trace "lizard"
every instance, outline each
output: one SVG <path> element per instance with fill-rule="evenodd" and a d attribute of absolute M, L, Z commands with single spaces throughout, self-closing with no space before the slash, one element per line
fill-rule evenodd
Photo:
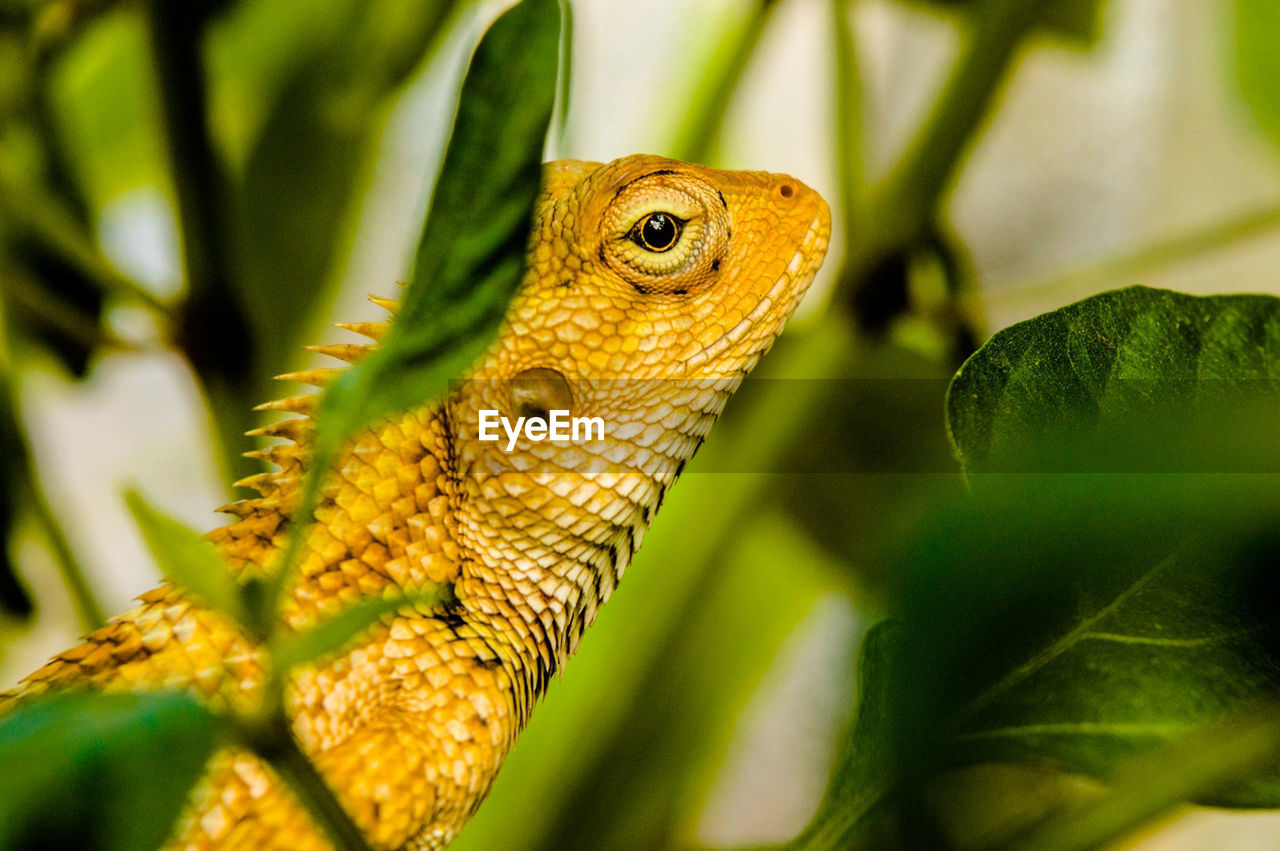
<path fill-rule="evenodd" d="M 437 849 L 448 844 L 479 805 L 552 675 L 560 670 L 620 580 L 669 488 L 703 440 L 731 394 L 777 337 L 823 261 L 830 232 L 829 210 L 818 193 L 788 175 L 711 169 L 651 155 L 632 155 L 606 164 L 563 159 L 546 165 L 530 235 L 524 276 L 495 340 L 451 393 L 357 431 L 326 475 L 295 583 L 280 616 L 299 631 L 366 598 L 439 584 L 452 589 L 448 606 L 390 614 L 336 657 L 300 668 L 291 674 L 285 703 L 294 736 L 374 848 Z M 138 598 L 139 604 L 35 672 L 0 701 L 0 707 L 68 685 L 114 691 L 163 688 L 190 690 L 214 708 L 251 708 L 265 680 L 263 651 L 225 617 L 196 603 L 179 586 L 166 582 Z M 322 850 L 328 842 L 268 766 L 249 752 L 226 745 L 211 761 L 174 829 L 170 848 Z M 208 534 L 239 575 L 265 572 L 284 545 L 308 459 L 317 394 L 305 393 L 259 407 L 295 415 L 249 433 L 284 440 L 250 454 L 279 468 L 236 483 L 259 493 L 222 508 L 234 519 Z M 555 409 L 602 418 L 605 437 L 579 442 L 489 441 L 479 440 L 479 412 L 539 416 Z M 347 363 L 359 362 L 389 327 L 383 322 L 342 325 L 374 341 L 308 347 Z M 324 388 L 344 367 L 310 369 L 281 377 Z M 370 297 L 393 313 L 396 302 Z"/>

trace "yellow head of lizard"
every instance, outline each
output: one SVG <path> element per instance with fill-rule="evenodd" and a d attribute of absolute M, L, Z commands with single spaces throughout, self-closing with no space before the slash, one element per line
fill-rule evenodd
<path fill-rule="evenodd" d="M 537 215 L 529 274 L 511 313 L 503 351 L 485 367 L 510 376 L 530 367 L 550 367 L 573 377 L 676 378 L 742 375 L 776 337 L 822 262 L 829 233 L 828 208 L 818 194 L 790 176 L 758 172 L 720 171 L 649 155 L 634 155 L 604 165 L 566 160 L 548 165 L 545 191 Z"/>

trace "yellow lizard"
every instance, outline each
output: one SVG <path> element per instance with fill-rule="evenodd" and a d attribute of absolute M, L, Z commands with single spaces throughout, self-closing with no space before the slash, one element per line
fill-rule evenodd
<path fill-rule="evenodd" d="M 292 677 L 286 702 L 294 734 L 372 845 L 379 848 L 440 848 L 447 844 L 479 805 L 536 701 L 618 583 L 668 489 L 740 382 L 780 332 L 824 258 L 829 232 L 828 207 L 815 192 L 787 175 L 715 170 L 641 154 L 605 164 L 563 161 L 547 165 L 530 241 L 528 270 L 499 335 L 466 382 L 449 396 L 365 429 L 350 441 L 327 479 L 284 619 L 300 630 L 364 598 L 441 583 L 452 587 L 456 601 L 444 610 L 389 616 L 337 659 L 299 669 Z M 0 706 L 52 688 L 87 685 L 108 690 L 188 688 L 215 707 L 253 707 L 264 681 L 261 651 L 225 618 L 194 603 L 176 586 L 164 584 L 140 598 L 140 604 L 27 678 Z M 214 758 L 175 830 L 171 847 L 307 851 L 328 845 L 287 790 L 255 755 L 230 747 Z M 306 465 L 314 396 L 294 396 L 263 407 L 302 414 L 255 432 L 289 440 L 256 454 L 281 468 L 243 482 L 261 494 L 226 507 L 238 519 L 209 534 L 238 571 L 262 571 L 280 550 Z M 482 409 L 514 418 L 560 410 L 603 420 L 605 439 L 546 442 L 477 439 Z M 312 347 L 349 363 L 358 360 L 370 346 L 350 344 Z M 323 386 L 335 370 L 311 370 L 287 377 Z M 346 326 L 377 340 L 386 325 Z"/>

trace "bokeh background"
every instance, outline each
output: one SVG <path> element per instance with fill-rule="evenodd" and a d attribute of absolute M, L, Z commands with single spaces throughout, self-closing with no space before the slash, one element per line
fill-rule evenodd
<path fill-rule="evenodd" d="M 784 396 L 729 415 L 662 512 L 626 580 L 543 705 L 458 848 L 733 847 L 782 843 L 802 830 L 818 806 L 854 702 L 854 671 L 861 634 L 884 613 L 866 549 L 928 492 L 958 487 L 947 460 L 940 382 L 993 330 L 1103 290 L 1139 282 L 1193 293 L 1280 292 L 1280 154 L 1242 64 L 1242 40 L 1266 22 L 1265 3 L 1126 0 L 1048 2 L 1070 26 L 1029 26 L 992 96 L 971 104 L 973 123 L 940 177 L 921 231 L 882 257 L 855 244 L 882 224 L 857 188 L 882 185 L 918 133 L 980 18 L 999 2 L 576 0 L 567 120 L 548 142 L 548 156 L 603 160 L 641 151 L 693 158 L 716 166 L 791 172 L 833 202 L 835 240 L 823 271 L 767 370 L 770 376 L 922 379 L 911 397 L 826 405 Z M 265 378 L 315 362 L 300 345 L 353 339 L 327 324 L 383 318 L 365 294 L 392 296 L 409 267 L 469 51 L 503 3 L 430 4 L 377 0 L 227 0 L 176 12 L 159 1 L 0 3 L 0 305 L 5 321 L 0 365 L 19 431 L 4 438 L 9 553 L 22 590 L 9 589 L 0 631 L 0 687 L 6 687 L 159 579 L 119 496 L 129 484 L 202 530 L 224 522 L 212 509 L 233 499 L 227 483 L 247 471 L 249 405 L 288 392 Z M 1146 835 L 1141 848 L 1275 848 L 1280 816 L 1196 811 Z M 180 95 L 203 67 L 212 176 L 190 139 L 177 169 L 170 160 L 171 116 L 201 105 Z M 792 443 L 847 460 L 835 476 L 789 453 Z M 168 26 L 162 39 L 149 38 L 148 20 Z M 757 449 L 777 463 L 752 465 Z"/>

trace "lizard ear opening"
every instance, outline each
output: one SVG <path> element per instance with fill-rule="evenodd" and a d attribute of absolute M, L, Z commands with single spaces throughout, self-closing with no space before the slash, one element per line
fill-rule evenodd
<path fill-rule="evenodd" d="M 512 412 L 518 416 L 548 419 L 552 410 L 572 411 L 574 402 L 573 392 L 565 376 L 552 368 L 537 367 L 521 371 L 510 380 L 510 405 Z"/>

